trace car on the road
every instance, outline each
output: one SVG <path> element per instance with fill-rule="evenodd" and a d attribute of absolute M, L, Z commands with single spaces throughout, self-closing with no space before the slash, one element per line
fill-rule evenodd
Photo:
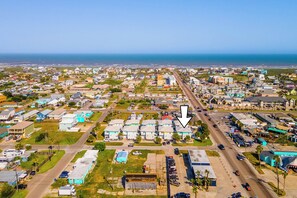
<path fill-rule="evenodd" d="M 196 111 L 201 112 L 203 112 L 199 109 Z"/>
<path fill-rule="evenodd" d="M 214 124 L 213 127 L 216 128 L 217 128 L 217 124 Z"/>
<path fill-rule="evenodd" d="M 30 174 L 32 176 L 36 175 L 36 171 L 31 171 Z"/>
<path fill-rule="evenodd" d="M 220 150 L 225 150 L 225 148 L 223 144 L 219 144 L 218 147 Z"/>
<path fill-rule="evenodd" d="M 246 182 L 245 187 L 247 191 L 251 191 L 251 187 L 248 182 L 247 184 Z"/>
<path fill-rule="evenodd" d="M 174 154 L 177 155 L 181 154 L 180 153 L 179 149 L 177 148 L 174 149 Z"/>
<path fill-rule="evenodd" d="M 241 155 L 242 154 L 237 154 L 236 158 L 241 161 L 245 159 L 245 156 Z"/>
<path fill-rule="evenodd" d="M 134 144 L 133 143 L 129 143 L 128 146 L 129 147 L 134 147 Z"/>
<path fill-rule="evenodd" d="M 207 109 L 203 109 L 203 111 L 207 111 Z"/>
<path fill-rule="evenodd" d="M 237 170 L 233 173 L 237 176 L 240 176 L 240 174 L 238 170 Z"/>
<path fill-rule="evenodd" d="M 208 114 L 206 113 L 203 115 L 208 116 Z"/>
<path fill-rule="evenodd" d="M 181 192 L 176 194 L 175 193 L 174 198 L 190 198 L 190 193 Z"/>
<path fill-rule="evenodd" d="M 162 145 L 165 146 L 166 144 L 166 142 L 163 142 Z"/>
<path fill-rule="evenodd" d="M 60 174 L 59 178 L 68 178 L 69 172 L 68 171 L 64 171 Z"/>

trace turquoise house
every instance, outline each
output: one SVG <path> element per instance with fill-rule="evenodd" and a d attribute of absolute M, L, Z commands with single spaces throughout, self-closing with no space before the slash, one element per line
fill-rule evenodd
<path fill-rule="evenodd" d="M 51 98 L 41 98 L 37 100 L 36 99 L 35 103 L 34 102 L 31 106 L 31 108 L 36 108 L 35 104 L 36 102 L 38 105 L 39 106 L 44 106 L 49 102 L 51 101 Z"/>
<path fill-rule="evenodd" d="M 258 143 L 259 143 L 263 146 L 267 146 L 267 142 L 262 138 L 258 138 L 257 141 L 258 139 Z"/>
<path fill-rule="evenodd" d="M 73 114 L 77 115 L 77 122 L 79 123 L 83 123 L 93 115 L 93 112 L 88 110 L 79 110 L 81 111 L 77 111 Z"/>

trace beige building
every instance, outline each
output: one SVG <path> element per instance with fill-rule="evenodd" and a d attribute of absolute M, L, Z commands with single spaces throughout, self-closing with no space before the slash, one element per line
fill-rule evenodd
<path fill-rule="evenodd" d="M 34 122 L 25 121 L 21 121 L 23 122 L 20 122 L 13 126 L 8 129 L 9 135 L 20 135 L 24 138 L 26 138 L 30 136 L 34 131 Z"/>

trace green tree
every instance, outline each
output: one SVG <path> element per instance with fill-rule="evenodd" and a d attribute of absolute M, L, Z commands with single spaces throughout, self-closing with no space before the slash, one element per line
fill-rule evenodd
<path fill-rule="evenodd" d="M 263 150 L 263 149 L 262 145 L 258 145 L 256 148 L 256 152 L 258 156 L 259 164 L 260 169 L 261 167 L 260 155 Z"/>
<path fill-rule="evenodd" d="M 74 102 L 69 102 L 68 105 L 69 107 L 73 107 L 77 104 Z"/>
<path fill-rule="evenodd" d="M 135 142 L 138 143 L 140 143 L 142 139 L 142 138 L 139 134 L 136 138 Z"/>
<path fill-rule="evenodd" d="M 18 150 L 20 150 L 24 148 L 24 146 L 20 143 L 19 143 L 15 145 L 15 149 Z"/>
<path fill-rule="evenodd" d="M 104 151 L 106 149 L 106 145 L 105 142 L 97 142 L 99 143 L 95 143 L 94 148 L 95 149 L 100 151 Z"/>
<path fill-rule="evenodd" d="M 184 139 L 185 142 L 189 142 L 191 139 L 191 138 L 188 134 Z"/>
<path fill-rule="evenodd" d="M 87 140 L 88 143 L 93 143 L 95 141 L 95 137 L 92 135 L 90 135 Z"/>
<path fill-rule="evenodd" d="M 8 183 L 4 183 L 2 186 L 0 193 L 0 197 L 10 197 L 14 194 L 15 190 L 13 187 L 14 186 L 9 185 Z"/>
<path fill-rule="evenodd" d="M 204 180 L 205 184 L 206 191 L 208 191 L 209 183 L 210 183 L 209 176 L 209 170 L 206 169 L 205 172 Z"/>
<path fill-rule="evenodd" d="M 155 140 L 156 145 L 157 144 L 161 144 L 162 140 L 160 137 L 156 137 Z"/>
<path fill-rule="evenodd" d="M 279 172 L 278 168 L 280 164 L 280 157 L 276 155 L 272 158 L 275 160 L 275 169 L 277 177 L 277 195 L 279 195 Z"/>
<path fill-rule="evenodd" d="M 173 133 L 172 138 L 174 139 L 172 140 L 178 141 L 182 140 L 181 139 L 180 135 L 177 133 Z"/>
<path fill-rule="evenodd" d="M 198 190 L 198 189 L 197 185 L 193 185 L 192 190 L 192 191 L 195 195 L 195 198 L 197 198 Z"/>
<path fill-rule="evenodd" d="M 25 148 L 27 150 L 31 150 L 32 146 L 30 145 L 26 145 Z"/>

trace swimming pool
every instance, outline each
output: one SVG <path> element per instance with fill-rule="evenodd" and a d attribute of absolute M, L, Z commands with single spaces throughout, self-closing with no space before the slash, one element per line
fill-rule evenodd
<path fill-rule="evenodd" d="M 128 156 L 128 152 L 126 151 L 121 151 L 117 153 L 116 161 L 120 163 L 126 163 L 127 161 Z"/>

